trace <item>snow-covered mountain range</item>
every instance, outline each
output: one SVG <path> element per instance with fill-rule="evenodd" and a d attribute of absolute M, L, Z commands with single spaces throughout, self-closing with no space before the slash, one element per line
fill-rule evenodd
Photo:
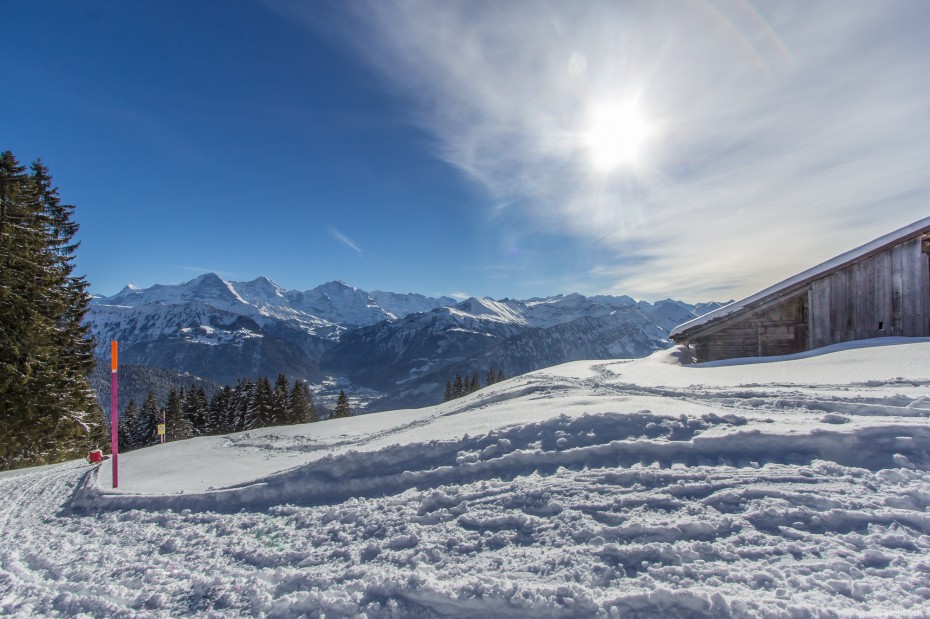
<path fill-rule="evenodd" d="M 108 356 L 110 340 L 120 341 L 121 362 L 185 372 L 223 383 L 234 383 L 239 377 L 284 374 L 322 384 L 328 376 L 342 377 L 342 382 L 383 394 L 376 408 L 431 404 L 440 399 L 445 382 L 456 373 L 482 375 L 492 365 L 511 376 L 571 360 L 642 357 L 667 344 L 668 331 L 678 324 L 719 306 L 715 303 L 693 305 L 678 301 L 638 302 L 629 297 L 565 295 L 523 301 L 470 298 L 458 303 L 454 298 L 360 290 L 337 280 L 306 291 L 286 291 L 264 276 L 248 282 L 230 282 L 211 272 L 185 283 L 140 289 L 129 285 L 114 296 L 94 298 L 87 319 L 98 342 L 98 356 Z"/>
<path fill-rule="evenodd" d="M 224 383 L 233 383 L 240 377 L 284 372 L 288 375 L 315 381 L 322 377 L 318 363 L 322 353 L 348 330 L 386 320 L 395 320 L 412 312 L 455 303 L 454 299 L 446 297 L 436 299 L 415 294 L 405 295 L 378 291 L 370 293 L 334 281 L 307 291 L 286 291 L 264 276 L 249 282 L 230 282 L 210 272 L 180 285 L 157 285 L 144 289 L 128 286 L 114 296 L 94 298 L 87 319 L 97 340 L 97 354 L 102 357 L 109 355 L 109 341 L 120 341 L 121 361 L 128 363 L 177 370 Z"/>

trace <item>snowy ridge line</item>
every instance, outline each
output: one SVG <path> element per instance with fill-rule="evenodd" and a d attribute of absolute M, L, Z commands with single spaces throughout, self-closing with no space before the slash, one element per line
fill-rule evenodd
<path fill-rule="evenodd" d="M 748 410 L 767 410 L 775 408 L 782 410 L 819 411 L 834 415 L 832 423 L 847 423 L 855 416 L 894 417 L 927 417 L 930 410 L 930 398 L 912 398 L 902 395 L 878 397 L 851 397 L 844 399 L 810 396 L 798 389 L 817 390 L 817 385 L 774 384 L 762 385 L 747 384 L 734 391 L 694 389 L 684 396 L 675 388 L 645 387 L 630 383 L 617 383 L 612 385 L 593 385 L 589 388 L 598 395 L 611 394 L 639 396 L 677 397 L 682 400 L 699 404 L 711 405 L 744 413 Z M 901 383 L 913 386 L 930 385 L 930 381 L 917 381 L 903 378 L 895 381 L 881 381 L 877 384 L 867 384 L 863 386 L 882 386 Z M 779 393 L 775 399 L 773 393 Z"/>
<path fill-rule="evenodd" d="M 686 392 L 675 386 L 651 386 L 622 381 L 610 375 L 609 364 L 593 365 L 596 378 L 547 377 L 546 383 L 532 382 L 505 391 L 489 389 L 487 394 L 482 390 L 466 399 L 461 410 L 446 412 L 445 416 L 482 408 L 514 398 L 545 399 L 583 388 L 596 395 L 639 396 L 654 396 L 677 399 L 701 405 L 710 405 L 744 414 L 748 411 L 785 410 L 828 413 L 820 420 L 832 423 L 847 423 L 854 417 L 927 417 L 930 410 L 930 398 L 908 396 L 903 394 L 885 395 L 822 395 L 823 385 L 796 383 L 744 383 L 735 388 L 723 389 L 694 385 Z M 877 387 L 895 385 L 921 386 L 930 385 L 930 381 L 900 377 L 896 379 L 849 384 L 866 387 Z M 686 365 L 682 369 L 689 371 L 709 364 Z M 912 338 L 922 342 L 930 342 L 930 338 Z M 839 350 L 851 348 L 840 345 Z"/>
<path fill-rule="evenodd" d="M 560 469 L 631 467 L 636 465 L 685 466 L 722 465 L 757 468 L 766 464 L 805 464 L 819 459 L 874 471 L 897 466 L 930 468 L 930 428 L 925 424 L 897 424 L 839 429 L 828 420 L 829 430 L 815 426 L 800 434 L 768 433 L 757 426 L 737 429 L 744 421 L 732 416 L 705 415 L 701 418 L 675 418 L 642 411 L 628 414 L 583 415 L 576 418 L 561 417 L 457 440 L 391 446 L 374 452 L 350 452 L 324 458 L 256 481 L 215 491 L 173 495 L 138 495 L 104 491 L 97 485 L 95 471 L 88 474 L 70 502 L 70 508 L 79 511 L 123 509 L 165 509 L 226 512 L 288 504 L 311 506 L 338 504 L 352 498 L 375 498 L 448 485 L 457 485 L 492 479 L 510 479 L 535 473 L 550 474 Z M 727 430 L 723 434 L 708 430 Z"/>

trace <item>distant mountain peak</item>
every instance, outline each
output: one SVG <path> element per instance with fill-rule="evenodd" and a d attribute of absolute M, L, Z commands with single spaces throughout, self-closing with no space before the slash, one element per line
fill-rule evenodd
<path fill-rule="evenodd" d="M 494 306 L 495 302 L 489 298 L 485 297 L 474 297 L 474 296 L 460 302 L 457 306 L 458 308 L 472 312 L 479 312 L 484 313 L 495 310 Z"/>
<path fill-rule="evenodd" d="M 247 303 L 239 294 L 235 289 L 231 283 L 215 273 L 206 273 L 185 284 L 181 284 L 180 287 L 187 290 L 187 294 L 192 294 L 196 292 L 204 290 L 208 291 L 212 294 L 219 294 L 221 299 L 225 299 L 234 303 Z M 209 298 L 203 299 L 208 301 L 213 299 Z"/>
<path fill-rule="evenodd" d="M 219 282 L 226 283 L 226 281 L 220 276 L 214 272 L 207 272 L 191 280 L 193 282 L 203 282 L 207 283 L 214 282 Z"/>
<path fill-rule="evenodd" d="M 288 303 L 286 291 L 266 276 L 260 276 L 248 282 L 231 282 L 230 285 L 246 303 L 262 308 L 269 306 L 282 306 Z"/>
<path fill-rule="evenodd" d="M 254 289 L 259 290 L 278 296 L 284 296 L 285 290 L 271 279 L 265 276 L 260 276 L 250 281 L 244 283 L 244 286 Z M 235 287 L 240 284 L 234 284 Z"/>
<path fill-rule="evenodd" d="M 260 275 L 248 283 L 259 285 L 260 284 L 265 285 L 269 285 L 273 286 L 278 287 L 276 283 L 272 280 L 266 276 Z"/>
<path fill-rule="evenodd" d="M 333 280 L 318 286 L 318 289 L 329 291 L 335 290 L 338 291 L 348 291 L 355 292 L 359 290 L 359 289 L 341 280 Z"/>

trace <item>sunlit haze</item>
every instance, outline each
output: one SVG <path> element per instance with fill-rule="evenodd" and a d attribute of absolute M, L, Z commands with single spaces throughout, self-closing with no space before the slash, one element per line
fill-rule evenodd
<path fill-rule="evenodd" d="M 5 2 L 0 10 L 0 51 L 4 55 L 3 142 L 22 162 L 43 157 L 81 226 L 78 265 L 96 293 L 113 294 L 129 281 L 141 286 L 185 281 L 210 270 L 236 282 L 266 275 L 288 289 L 307 289 L 336 278 L 367 290 L 521 298 L 561 293 L 626 294 L 643 299 L 723 300 L 746 295 L 930 214 L 930 36 L 930 2 L 786 2 L 710 1 L 452 2 L 422 0 L 330 2 L 265 0 L 134 3 Z"/>

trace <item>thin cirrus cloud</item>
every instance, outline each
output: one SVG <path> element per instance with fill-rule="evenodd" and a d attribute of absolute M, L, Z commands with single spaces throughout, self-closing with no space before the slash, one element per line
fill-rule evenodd
<path fill-rule="evenodd" d="M 337 229 L 331 226 L 328 231 L 330 236 L 355 252 L 361 257 L 363 253 L 361 248 L 353 241 Z"/>
<path fill-rule="evenodd" d="M 666 294 L 692 299 L 745 295 L 928 214 L 930 179 L 925 167 L 930 158 L 929 43 L 923 34 L 930 25 L 930 13 L 922 2 L 768 3 L 757 9 L 745 1 L 645 2 L 557 2 L 459 3 L 410 0 L 349 4 L 356 49 L 411 106 L 411 120 L 437 138 L 437 155 L 493 194 L 496 218 L 522 234 L 556 234 L 567 243 L 596 247 L 597 262 L 577 265 L 580 288 L 655 298 Z M 593 110 L 606 105 L 634 105 L 649 129 L 636 160 L 606 174 L 592 166 L 584 135 Z"/>

